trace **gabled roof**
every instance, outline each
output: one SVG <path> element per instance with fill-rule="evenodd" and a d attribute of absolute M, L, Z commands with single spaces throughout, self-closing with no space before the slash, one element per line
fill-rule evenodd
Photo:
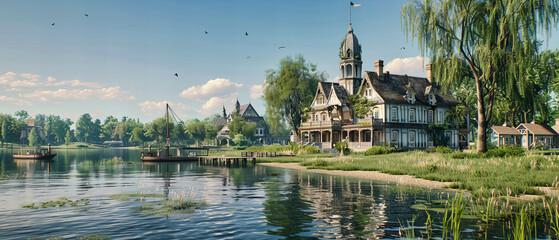
<path fill-rule="evenodd" d="M 555 135 L 559 135 L 559 134 L 550 127 L 548 125 L 532 123 L 529 124 L 525 123 L 521 123 L 517 128 L 517 129 L 521 127 L 522 126 L 531 132 L 532 134 L 537 135 L 550 135 L 554 136 Z"/>
<path fill-rule="evenodd" d="M 490 128 L 498 134 L 501 135 L 523 135 L 516 129 L 511 127 L 501 126 L 493 126 Z"/>
<path fill-rule="evenodd" d="M 408 76 L 406 75 L 384 74 L 381 81 L 376 72 L 365 71 L 363 80 L 360 89 L 367 81 L 386 103 L 403 104 L 409 104 L 406 97 L 408 89 L 412 91 L 416 97 L 416 104 L 429 105 L 428 94 L 433 91 L 435 87 L 425 78 Z M 454 106 L 458 104 L 457 100 L 453 96 L 445 95 L 435 94 L 437 106 Z"/>
<path fill-rule="evenodd" d="M 349 103 L 347 93 L 344 87 L 339 85 L 340 84 L 333 84 L 332 86 L 333 90 L 331 95 L 329 98 L 329 100 L 332 96 L 336 96 L 343 106 Z"/>
<path fill-rule="evenodd" d="M 253 106 L 249 103 L 250 104 L 247 104 L 240 106 L 239 115 L 241 116 L 245 116 L 246 111 L 249 109 L 253 109 L 253 110 L 259 118 L 260 116 L 256 111 Z"/>

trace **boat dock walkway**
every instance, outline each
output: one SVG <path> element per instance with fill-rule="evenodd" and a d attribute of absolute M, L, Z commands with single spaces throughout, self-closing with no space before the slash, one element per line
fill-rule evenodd
<path fill-rule="evenodd" d="M 199 163 L 218 165 L 222 165 L 222 164 L 226 165 L 231 164 L 246 164 L 250 161 L 253 163 L 257 162 L 255 157 L 240 157 L 220 156 L 199 156 L 198 159 Z"/>

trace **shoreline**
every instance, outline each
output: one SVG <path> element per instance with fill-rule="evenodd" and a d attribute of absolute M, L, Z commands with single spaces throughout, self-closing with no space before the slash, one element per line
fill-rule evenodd
<path fill-rule="evenodd" d="M 409 175 L 392 175 L 375 171 L 360 171 L 362 170 L 354 171 L 331 170 L 315 169 L 309 169 L 296 163 L 257 163 L 260 165 L 274 167 L 286 168 L 301 171 L 341 176 L 353 177 L 374 180 L 378 180 L 388 182 L 389 184 L 393 184 L 407 186 L 422 187 L 431 189 L 454 190 L 447 187 L 452 183 L 448 182 L 441 182 L 417 178 Z"/>

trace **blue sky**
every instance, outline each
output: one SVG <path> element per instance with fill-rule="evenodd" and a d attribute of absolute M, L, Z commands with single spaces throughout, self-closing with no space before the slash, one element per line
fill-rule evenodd
<path fill-rule="evenodd" d="M 146 122 L 164 114 L 164 103 L 169 102 L 182 119 L 203 118 L 213 113 L 221 113 L 223 104 L 229 113 L 238 97 L 241 104 L 252 103 L 260 114 L 264 114 L 265 108 L 259 94 L 260 87 L 266 76 L 266 70 L 275 69 L 282 57 L 300 54 L 327 74 L 329 81 L 334 81 L 338 75 L 338 48 L 347 31 L 349 19 L 349 1 L 340 0 L 238 1 L 146 1 L 142 0 L 126 1 L 31 1 L 20 0 L 16 1 L 3 1 L 0 15 L 0 113 L 12 113 L 23 109 L 34 115 L 39 113 L 60 115 L 75 120 L 83 113 L 89 113 L 95 118 L 103 119 L 111 114 L 116 117 L 129 116 Z M 372 72 L 374 60 L 385 60 L 385 69 L 395 73 L 425 76 L 419 52 L 401 31 L 400 8 L 407 1 L 353 0 L 362 6 L 352 8 L 352 24 L 363 50 L 363 68 Z M 558 32 L 554 30 L 547 47 L 553 49 L 559 47 Z"/>

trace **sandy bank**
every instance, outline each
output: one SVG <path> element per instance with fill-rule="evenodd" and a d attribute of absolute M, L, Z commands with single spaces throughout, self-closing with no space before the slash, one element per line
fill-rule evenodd
<path fill-rule="evenodd" d="M 394 183 L 399 185 L 410 186 L 422 187 L 434 189 L 443 189 L 451 184 L 447 182 L 442 182 L 420 179 L 412 176 L 406 175 L 392 175 L 379 172 L 375 171 L 351 171 L 331 170 L 311 169 L 298 165 L 298 163 L 258 163 L 261 165 L 275 167 L 279 167 L 311 172 L 318 173 L 335 175 L 353 177 L 385 181 L 390 183 Z"/>

